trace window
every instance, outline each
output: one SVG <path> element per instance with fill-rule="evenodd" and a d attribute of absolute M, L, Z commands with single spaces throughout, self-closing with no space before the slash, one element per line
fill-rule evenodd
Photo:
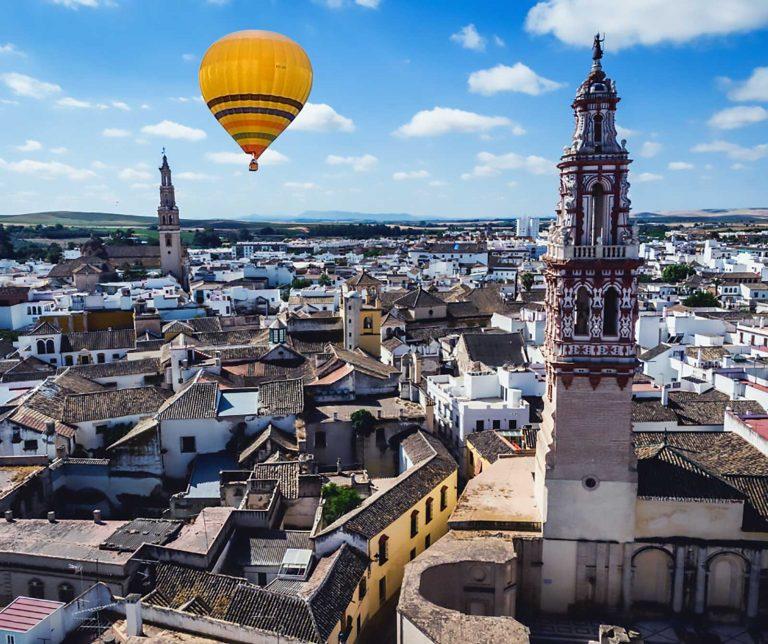
<path fill-rule="evenodd" d="M 37 451 L 38 447 L 38 442 L 35 438 L 31 440 L 24 440 L 24 444 L 23 447 L 24 451 Z"/>
<path fill-rule="evenodd" d="M 387 562 L 388 558 L 388 548 L 387 544 L 388 538 L 386 535 L 382 535 L 379 539 L 378 546 L 378 553 L 377 553 L 379 565 L 383 565 Z"/>
<path fill-rule="evenodd" d="M 75 597 L 75 592 L 74 588 L 71 584 L 67 583 L 63 583 L 58 586 L 58 600 L 61 602 L 68 603 L 72 601 Z"/>
<path fill-rule="evenodd" d="M 603 138 L 603 117 L 601 114 L 597 114 L 593 119 L 594 127 L 594 134 L 593 139 L 595 146 L 600 146 L 602 142 Z"/>
<path fill-rule="evenodd" d="M 326 442 L 326 435 L 325 431 L 315 431 L 314 444 L 315 448 L 325 448 L 327 443 Z"/>
<path fill-rule="evenodd" d="M 172 237 L 170 234 L 166 234 L 165 237 L 166 246 L 169 247 L 172 245 Z"/>
<path fill-rule="evenodd" d="M 112 355 L 112 359 L 115 360 L 116 360 L 120 359 L 120 354 L 114 353 Z"/>
<path fill-rule="evenodd" d="M 499 420 L 493 420 L 492 423 L 492 428 L 495 430 L 499 430 L 501 427 L 501 421 Z"/>
<path fill-rule="evenodd" d="M 418 533 L 418 511 L 415 510 L 411 512 L 410 519 L 410 533 L 411 537 L 415 537 Z"/>
<path fill-rule="evenodd" d="M 55 353 L 55 348 L 54 343 L 52 339 L 48 339 L 46 342 L 46 353 Z"/>
<path fill-rule="evenodd" d="M 15 635 L 10 634 L 6 634 L 6 644 L 16 644 L 16 642 Z"/>
<path fill-rule="evenodd" d="M 443 486 L 440 491 L 440 507 L 441 511 L 445 511 L 447 508 L 447 494 L 448 490 L 447 486 Z"/>
<path fill-rule="evenodd" d="M 431 523 L 433 516 L 433 498 L 428 498 L 426 502 L 425 509 L 425 524 Z"/>
<path fill-rule="evenodd" d="M 591 245 L 599 244 L 603 239 L 605 221 L 605 208 L 606 200 L 602 184 L 596 183 L 592 190 L 592 197 L 591 201 L 592 205 L 592 230 Z"/>
<path fill-rule="evenodd" d="M 44 599 L 45 591 L 44 583 L 40 579 L 34 578 L 29 581 L 28 588 L 28 592 L 30 597 L 38 599 Z"/>
<path fill-rule="evenodd" d="M 517 423 L 516 419 L 510 419 L 508 422 L 508 429 L 513 430 L 517 428 Z"/>
<path fill-rule="evenodd" d="M 386 601 L 387 590 L 386 587 L 386 577 L 382 577 L 379 581 L 379 597 L 380 605 L 383 605 Z"/>
<path fill-rule="evenodd" d="M 590 296 L 587 288 L 582 286 L 577 292 L 576 303 L 576 314 L 575 335 L 580 336 L 587 336 L 589 333 L 590 298 Z"/>
<path fill-rule="evenodd" d="M 98 353 L 97 356 L 97 363 L 100 364 L 104 364 L 105 362 L 105 355 L 102 353 Z"/>
<path fill-rule="evenodd" d="M 483 431 L 484 429 L 484 421 L 482 420 L 477 420 L 475 424 L 475 430 L 478 431 Z"/>
<path fill-rule="evenodd" d="M 363 321 L 363 328 L 366 329 L 372 329 L 373 327 L 373 321 L 371 317 L 370 316 L 366 316 Z"/>
<path fill-rule="evenodd" d="M 86 355 L 82 355 L 81 357 L 80 355 L 80 364 L 85 365 L 89 364 L 90 362 L 90 356 Z"/>
<path fill-rule="evenodd" d="M 72 366 L 73 364 L 73 357 L 70 355 L 68 355 L 64 357 L 64 362 L 65 366 Z"/>
<path fill-rule="evenodd" d="M 36 342 L 36 353 L 39 355 L 44 354 L 46 351 L 45 346 L 45 342 L 41 339 Z"/>
<path fill-rule="evenodd" d="M 362 577 L 359 584 L 358 589 L 358 597 L 361 602 L 367 594 L 367 582 L 365 577 Z"/>
<path fill-rule="evenodd" d="M 425 545 L 425 549 L 429 548 L 431 544 L 431 535 L 429 534 L 427 534 L 424 541 Z"/>
<path fill-rule="evenodd" d="M 612 287 L 605 291 L 603 313 L 603 336 L 618 336 L 619 295 L 616 289 Z"/>
<path fill-rule="evenodd" d="M 192 453 L 196 452 L 196 438 L 193 436 L 184 436 L 180 438 L 181 446 L 181 453 Z"/>
<path fill-rule="evenodd" d="M 409 556 L 409 560 L 411 560 L 415 559 L 417 552 L 416 553 L 416 548 L 414 548 L 410 550 Z"/>

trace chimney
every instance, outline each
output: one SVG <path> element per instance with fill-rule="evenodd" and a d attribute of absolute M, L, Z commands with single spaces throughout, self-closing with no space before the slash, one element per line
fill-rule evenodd
<path fill-rule="evenodd" d="M 5 518 L 6 522 L 11 523 L 13 522 L 13 511 L 9 509 L 5 511 Z"/>
<path fill-rule="evenodd" d="M 101 524 L 102 522 L 102 513 L 100 509 L 94 509 L 93 512 L 93 520 L 95 524 Z"/>
<path fill-rule="evenodd" d="M 335 422 L 338 418 L 338 413 L 339 412 L 335 411 L 333 413 L 333 419 Z"/>
<path fill-rule="evenodd" d="M 669 388 L 667 385 L 663 385 L 661 391 L 661 402 L 662 406 L 667 407 L 668 405 L 668 398 Z"/>
<path fill-rule="evenodd" d="M 51 523 L 56 523 L 56 516 L 55 511 L 49 511 L 47 514 L 47 520 Z"/>
<path fill-rule="evenodd" d="M 48 436 L 53 435 L 55 432 L 55 422 L 53 421 L 46 421 L 45 426 L 45 431 Z"/>
<path fill-rule="evenodd" d="M 221 355 L 221 351 L 216 351 L 215 354 L 215 364 L 216 368 L 220 370 L 222 365 Z"/>
<path fill-rule="evenodd" d="M 137 593 L 129 594 L 125 599 L 126 631 L 127 637 L 138 637 L 142 636 L 143 632 L 141 605 L 141 596 Z"/>

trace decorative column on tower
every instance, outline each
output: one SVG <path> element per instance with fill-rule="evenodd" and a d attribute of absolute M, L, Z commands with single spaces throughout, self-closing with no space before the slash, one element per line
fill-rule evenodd
<path fill-rule="evenodd" d="M 158 209 L 158 226 L 160 247 L 161 269 L 164 275 L 169 274 L 175 277 L 184 288 L 185 282 L 183 255 L 180 233 L 179 211 L 175 201 L 175 193 L 171 178 L 171 170 L 164 150 L 163 149 L 162 163 L 159 169 L 161 174 L 160 195 L 160 203 Z"/>
<path fill-rule="evenodd" d="M 544 351 L 548 376 L 542 437 L 546 445 L 548 513 L 544 536 L 555 539 L 632 541 L 637 477 L 632 441 L 631 411 L 632 379 L 636 364 L 634 330 L 637 314 L 637 269 L 640 265 L 636 236 L 629 222 L 628 169 L 630 162 L 624 141 L 617 142 L 614 118 L 619 99 L 615 84 L 602 70 L 602 39 L 595 37 L 592 69 L 578 89 L 572 107 L 576 118 L 572 143 L 565 148 L 560 163 L 560 197 L 556 220 L 551 227 L 545 265 L 547 321 Z"/>

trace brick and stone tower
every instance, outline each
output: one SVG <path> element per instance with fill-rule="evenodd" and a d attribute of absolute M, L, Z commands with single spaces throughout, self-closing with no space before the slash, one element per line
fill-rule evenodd
<path fill-rule="evenodd" d="M 575 126 L 572 143 L 565 148 L 560 163 L 560 198 L 545 260 L 547 323 L 545 346 L 547 387 L 542 437 L 547 448 L 546 459 L 547 515 L 544 539 L 627 542 L 633 539 L 637 473 L 632 445 L 631 411 L 632 379 L 636 364 L 634 330 L 637 313 L 636 269 L 640 266 L 636 237 L 629 222 L 628 175 L 629 158 L 624 141 L 617 143 L 614 117 L 619 99 L 614 81 L 608 78 L 602 68 L 602 40 L 595 38 L 592 69 L 578 89 L 574 102 Z"/>
<path fill-rule="evenodd" d="M 160 203 L 158 209 L 158 226 L 160 247 L 161 267 L 163 274 L 172 274 L 184 288 L 185 284 L 185 274 L 180 232 L 179 211 L 175 201 L 175 193 L 171 178 L 171 171 L 164 150 L 160 169 L 161 178 L 160 191 Z"/>

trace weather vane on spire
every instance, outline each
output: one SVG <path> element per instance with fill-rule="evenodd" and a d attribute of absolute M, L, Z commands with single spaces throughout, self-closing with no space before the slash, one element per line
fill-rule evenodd
<path fill-rule="evenodd" d="M 593 47 L 593 53 L 592 57 L 594 61 L 600 60 L 603 56 L 603 51 L 602 44 L 605 39 L 604 35 L 601 39 L 599 32 L 594 36 Z"/>

